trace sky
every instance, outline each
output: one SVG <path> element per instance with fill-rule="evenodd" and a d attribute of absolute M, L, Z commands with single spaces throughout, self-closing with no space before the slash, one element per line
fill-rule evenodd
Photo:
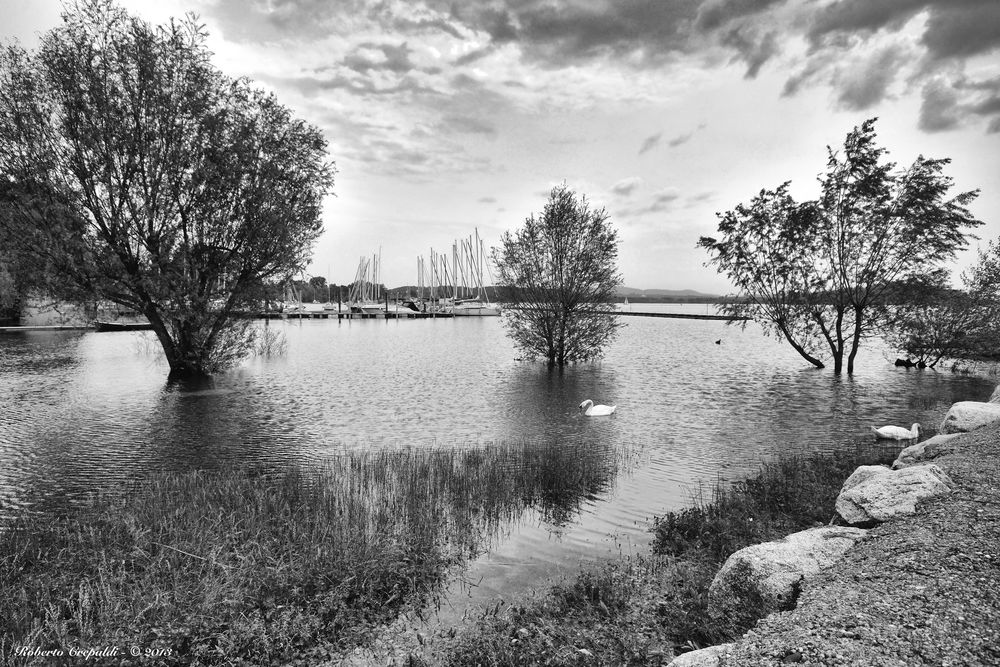
<path fill-rule="evenodd" d="M 416 283 L 416 259 L 478 232 L 488 248 L 542 210 L 551 187 L 564 183 L 607 212 L 620 237 L 619 266 L 626 286 L 644 289 L 691 289 L 720 295 L 733 291 L 696 246 L 699 236 L 714 234 L 720 213 L 786 181 L 799 200 L 818 197 L 816 178 L 825 168 L 827 146 L 839 147 L 850 129 L 875 116 L 879 143 L 901 167 L 920 156 L 952 158 L 953 191 L 982 190 L 971 211 L 986 223 L 955 266 L 956 273 L 975 261 L 977 249 L 1000 237 L 1000 2 L 996 0 L 447 0 L 120 0 L 129 11 L 157 24 L 192 11 L 207 28 L 216 66 L 230 76 L 247 76 L 324 133 L 337 171 L 334 192 L 324 206 L 324 230 L 306 274 L 345 284 L 353 279 L 360 257 L 381 252 L 383 281 L 390 286 Z M 59 0 L 0 0 L 0 37 L 34 47 L 40 33 L 60 23 Z"/>

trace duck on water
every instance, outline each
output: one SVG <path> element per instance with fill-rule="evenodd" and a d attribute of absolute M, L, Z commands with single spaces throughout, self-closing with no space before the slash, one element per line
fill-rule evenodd
<path fill-rule="evenodd" d="M 598 404 L 596 406 L 593 401 L 589 399 L 587 399 L 580 404 L 579 409 L 587 416 L 605 416 L 613 414 L 615 411 L 617 406 L 610 406 Z"/>
<path fill-rule="evenodd" d="M 915 440 L 919 437 L 920 431 L 920 424 L 915 422 L 909 430 L 898 426 L 884 426 L 879 428 L 871 427 L 877 439 L 898 440 Z"/>

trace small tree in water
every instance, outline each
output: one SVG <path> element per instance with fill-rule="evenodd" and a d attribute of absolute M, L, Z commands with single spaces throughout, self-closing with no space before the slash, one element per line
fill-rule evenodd
<path fill-rule="evenodd" d="M 532 215 L 525 220 L 524 226 L 513 234 L 505 231 L 492 255 L 498 269 L 498 282 L 508 290 L 511 307 L 504 309 L 504 322 L 517 347 L 529 358 L 543 358 L 552 366 L 598 358 L 621 326 L 617 315 L 608 313 L 622 279 L 617 272 L 618 238 L 604 209 L 592 211 L 585 200 L 563 185 L 554 187 L 540 217 Z"/>
<path fill-rule="evenodd" d="M 131 16 L 107 0 L 76 3 L 63 14 L 63 24 L 43 35 L 37 53 L 10 44 L 0 54 L 0 224 L 17 243 L 16 251 L 32 258 L 56 279 L 68 280 L 92 294 L 137 311 L 149 318 L 174 375 L 206 374 L 227 366 L 252 347 L 250 324 L 233 316 L 236 311 L 253 307 L 264 283 L 283 279 L 303 267 L 320 232 L 322 199 L 332 187 L 334 167 L 326 158 L 326 142 L 317 129 L 295 118 L 271 95 L 252 88 L 247 81 L 227 78 L 211 65 L 204 31 L 192 16 L 157 28 Z"/>

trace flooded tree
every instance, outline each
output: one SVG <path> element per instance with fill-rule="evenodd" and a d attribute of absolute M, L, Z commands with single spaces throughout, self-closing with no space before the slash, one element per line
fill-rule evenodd
<path fill-rule="evenodd" d="M 907 361 L 916 365 L 934 368 L 943 361 L 996 361 L 1000 356 L 1000 242 L 993 240 L 986 249 L 979 250 L 978 262 L 961 275 L 961 290 L 951 287 L 948 272 L 941 271 L 904 286 L 905 292 L 892 309 L 889 328 L 885 337 L 888 344 L 906 355 Z"/>
<path fill-rule="evenodd" d="M 517 347 L 529 358 L 543 358 L 552 366 L 598 358 L 620 327 L 618 316 L 610 312 L 617 288 L 622 282 L 617 270 L 618 237 L 604 209 L 591 210 L 585 198 L 563 185 L 553 188 L 541 216 L 531 215 L 515 233 L 505 232 L 492 255 L 498 269 L 498 283 L 506 290 L 511 306 L 503 311 L 504 322 Z"/>
<path fill-rule="evenodd" d="M 848 134 L 842 154 L 828 148 L 827 172 L 819 177 L 821 194 L 818 200 L 798 203 L 789 195 L 787 182 L 774 190 L 763 190 L 749 202 L 719 215 L 719 238 L 701 237 L 698 245 L 709 252 L 712 264 L 739 289 L 741 299 L 726 306 L 728 314 L 756 319 L 768 332 L 787 340 L 802 357 L 820 369 L 832 360 L 835 372 L 853 372 L 856 355 L 863 339 L 883 333 L 888 325 L 888 302 L 896 285 L 933 272 L 966 246 L 966 230 L 984 224 L 967 210 L 979 191 L 966 192 L 947 198 L 953 180 L 942 172 L 950 160 L 918 157 L 908 169 L 896 170 L 896 164 L 882 160 L 887 150 L 877 146 L 873 118 Z"/>
<path fill-rule="evenodd" d="M 34 53 L 8 44 L 0 56 L 0 223 L 18 243 L 17 249 L 53 275 L 148 317 L 162 346 L 173 375 L 212 373 L 239 358 L 251 345 L 250 323 L 234 316 L 239 310 L 251 308 L 265 283 L 284 279 L 302 269 L 321 230 L 321 202 L 332 187 L 334 168 L 326 154 L 326 142 L 318 129 L 296 118 L 271 95 L 254 88 L 246 79 L 229 79 L 212 66 L 203 27 L 191 16 L 156 27 L 129 15 L 108 0 L 93 0 L 73 5 L 64 12 L 62 24 L 43 35 Z"/>

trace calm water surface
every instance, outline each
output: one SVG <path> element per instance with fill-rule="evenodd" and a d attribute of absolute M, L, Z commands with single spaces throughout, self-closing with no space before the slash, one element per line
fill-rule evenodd
<path fill-rule="evenodd" d="M 688 503 L 700 481 L 737 477 L 779 451 L 829 451 L 867 437 L 868 425 L 922 423 L 933 428 L 954 400 L 985 400 L 993 386 L 987 378 L 893 368 L 886 352 L 869 348 L 858 358 L 861 371 L 850 379 L 811 369 L 787 346 L 765 338 L 753 324 L 744 331 L 719 322 L 628 317 L 626 327 L 601 362 L 549 372 L 543 365 L 519 361 L 497 318 L 406 321 L 313 321 L 269 323 L 288 340 L 284 356 L 258 359 L 198 387 L 168 385 L 155 341 L 146 333 L 59 332 L 0 335 L 0 518 L 140 478 L 153 471 L 203 469 L 246 463 L 274 468 L 319 464 L 347 449 L 411 446 L 425 448 L 487 448 L 494 442 L 553 448 L 592 447 L 615 459 L 612 477 L 570 503 L 568 514 L 528 510 L 493 537 L 489 551 L 471 565 L 464 577 L 478 586 L 453 590 L 453 601 L 467 595 L 473 603 L 535 587 L 546 575 L 574 571 L 581 560 L 602 559 L 621 549 L 644 549 L 652 516 Z M 619 406 L 613 418 L 586 418 L 576 408 L 586 398 Z M 709 312 L 707 306 L 633 305 L 633 310 Z"/>

